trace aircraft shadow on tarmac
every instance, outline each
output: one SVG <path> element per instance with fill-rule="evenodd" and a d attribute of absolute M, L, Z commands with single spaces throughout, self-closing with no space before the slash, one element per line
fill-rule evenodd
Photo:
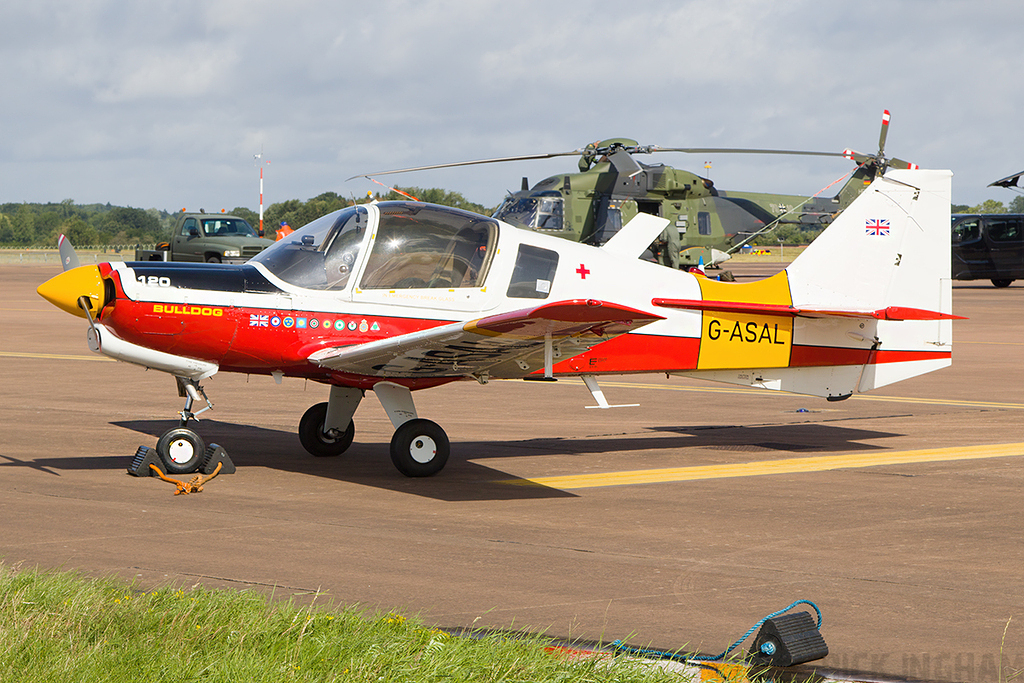
<path fill-rule="evenodd" d="M 791 457 L 799 452 L 834 452 L 884 449 L 860 441 L 890 437 L 897 434 L 814 423 L 787 424 L 750 427 L 730 425 L 706 426 L 667 426 L 643 428 L 650 434 L 618 434 L 584 438 L 536 438 L 519 440 L 454 442 L 447 468 L 438 476 L 426 479 L 403 478 L 391 465 L 386 443 L 359 444 L 357 440 L 344 455 L 336 458 L 315 458 L 304 452 L 294 432 L 206 420 L 201 423 L 203 440 L 223 446 L 238 468 L 259 467 L 327 478 L 448 501 L 508 500 L 577 497 L 573 493 L 539 485 L 513 486 L 506 483 L 516 477 L 479 463 L 488 458 L 676 450 L 680 452 L 678 466 L 708 464 L 686 456 L 689 448 L 757 454 L 753 458 Z M 8 461 L 0 466 L 25 466 L 56 476 L 55 470 L 126 470 L 135 452 L 117 456 L 73 457 L 42 457 L 29 462 L 2 456 Z M 165 420 L 137 420 L 110 423 L 152 437 L 139 444 L 154 446 L 156 438 L 178 423 Z M 639 468 L 625 461 L 622 469 Z M 743 454 L 739 459 L 745 461 L 752 456 Z"/>

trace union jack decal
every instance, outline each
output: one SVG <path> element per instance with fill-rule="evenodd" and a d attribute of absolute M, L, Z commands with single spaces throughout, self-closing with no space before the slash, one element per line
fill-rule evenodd
<path fill-rule="evenodd" d="M 250 314 L 250 321 L 248 325 L 258 327 L 268 327 L 269 323 L 269 315 Z"/>
<path fill-rule="evenodd" d="M 874 236 L 888 236 L 890 233 L 890 221 L 887 219 L 866 219 L 866 234 Z"/>

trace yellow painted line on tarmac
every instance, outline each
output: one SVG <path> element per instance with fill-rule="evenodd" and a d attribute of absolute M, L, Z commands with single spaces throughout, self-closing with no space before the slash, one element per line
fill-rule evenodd
<path fill-rule="evenodd" d="M 115 360 L 106 356 L 98 355 L 73 355 L 9 352 L 0 351 L 0 357 L 36 359 L 76 360 L 92 361 L 115 362 Z"/>
<path fill-rule="evenodd" d="M 961 341 L 956 341 L 956 344 L 971 344 L 994 345 L 1003 345 L 1020 346 L 1024 346 L 1024 342 L 1011 342 L 989 341 Z"/>
<path fill-rule="evenodd" d="M 660 384 L 650 384 L 639 382 L 619 382 L 600 380 L 603 388 L 613 387 L 685 392 L 735 394 L 766 397 L 777 396 L 781 393 L 795 397 L 800 395 L 761 389 L 705 387 L 698 387 Z M 968 407 L 995 408 L 1017 410 L 1024 410 L 1024 403 L 1014 403 L 908 397 L 884 396 L 869 394 L 856 394 L 849 400 L 911 403 Z M 571 383 L 577 383 L 582 386 L 584 382 L 573 379 L 559 379 Z M 808 396 L 807 399 L 815 399 Z"/>
<path fill-rule="evenodd" d="M 0 307 L 0 311 L 6 311 L 29 312 L 47 312 L 55 310 L 54 308 L 16 308 Z"/>
<path fill-rule="evenodd" d="M 540 486 L 559 489 L 575 489 L 645 484 L 678 482 L 771 475 L 808 473 L 844 469 L 1009 457 L 1024 457 L 1024 443 L 1003 444 L 900 451 L 858 453 L 730 464 L 545 477 L 499 481 L 511 485 Z"/>

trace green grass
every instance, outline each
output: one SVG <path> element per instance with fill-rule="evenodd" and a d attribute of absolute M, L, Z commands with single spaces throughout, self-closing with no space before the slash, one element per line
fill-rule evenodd
<path fill-rule="evenodd" d="M 368 618 L 355 609 L 332 609 L 271 601 L 255 592 L 167 588 L 145 592 L 116 580 L 88 579 L 74 573 L 19 570 L 0 564 L 0 681 L 31 683 L 38 681 L 229 681 L 233 683 L 268 681 L 371 681 L 375 683 L 406 681 L 539 681 L 578 682 L 679 680 L 679 676 L 623 659 L 591 658 L 574 659 L 549 653 L 542 639 L 488 635 L 478 638 L 457 637 L 394 614 Z"/>

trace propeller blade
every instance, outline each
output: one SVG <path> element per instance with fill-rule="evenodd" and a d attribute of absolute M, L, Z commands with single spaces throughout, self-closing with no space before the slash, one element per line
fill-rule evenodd
<path fill-rule="evenodd" d="M 891 115 L 889 110 L 883 110 L 882 122 L 879 139 L 879 151 L 878 156 L 882 158 L 884 154 L 885 142 L 886 142 Z"/>
<path fill-rule="evenodd" d="M 69 240 L 61 233 L 58 240 L 59 254 L 61 259 L 63 270 L 66 271 L 76 268 L 80 266 L 80 262 L 74 249 Z"/>
<path fill-rule="evenodd" d="M 347 181 L 363 177 L 379 176 L 418 171 L 475 165 L 525 160 L 538 160 L 566 156 L 574 156 L 582 154 L 584 150 L 579 149 L 571 151 L 551 153 L 493 158 L 422 166 L 372 172 L 358 174 L 346 179 Z"/>

